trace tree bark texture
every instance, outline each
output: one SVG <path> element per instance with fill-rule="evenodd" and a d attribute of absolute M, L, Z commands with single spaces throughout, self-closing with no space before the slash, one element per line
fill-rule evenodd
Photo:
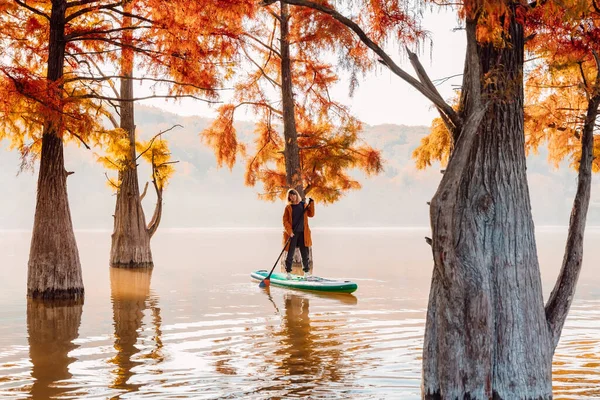
<path fill-rule="evenodd" d="M 301 172 L 300 158 L 295 117 L 295 105 L 293 95 L 292 73 L 289 38 L 289 5 L 281 1 L 280 27 L 281 69 L 284 135 L 285 145 L 284 151 L 286 171 L 286 182 L 288 187 L 296 189 L 302 198 L 304 198 L 304 191 Z"/>
<path fill-rule="evenodd" d="M 153 268 L 153 262 L 150 244 L 150 233 L 146 226 L 146 221 L 141 202 L 137 169 L 135 145 L 136 141 L 133 96 L 133 79 L 126 79 L 133 76 L 133 51 L 123 46 L 121 58 L 123 78 L 120 83 L 121 112 L 120 117 L 120 125 L 128 134 L 130 145 L 130 151 L 126 165 L 123 170 L 119 172 L 120 178 L 120 186 L 118 190 L 114 218 L 114 228 L 112 236 L 110 263 L 111 267 L 132 268 Z M 125 31 L 123 40 L 125 44 L 131 43 L 131 31 Z M 124 17 L 123 26 L 131 26 L 131 17 Z M 128 2 L 129 9 L 132 3 Z"/>
<path fill-rule="evenodd" d="M 79 347 L 72 342 L 77 338 L 82 314 L 83 304 L 80 300 L 60 301 L 41 301 L 37 299 L 28 299 L 27 308 L 27 323 L 29 350 L 32 367 L 31 375 L 34 380 L 30 393 L 33 398 L 45 399 L 58 398 L 68 389 L 55 384 L 60 381 L 69 379 L 73 376 L 69 371 L 69 366 L 75 359 L 68 356 L 69 352 Z"/>
<path fill-rule="evenodd" d="M 423 358 L 423 397 L 429 399 L 552 399 L 551 373 L 553 348 L 544 308 L 525 164 L 523 116 L 523 64 L 524 46 L 522 25 L 511 19 L 505 47 L 497 48 L 490 44 L 476 43 L 474 26 L 467 30 L 468 37 L 467 60 L 478 59 L 478 65 L 469 65 L 470 72 L 464 77 L 463 90 L 468 90 L 471 85 L 477 85 L 487 106 L 485 116 L 474 135 L 468 135 L 469 123 L 465 124 L 441 184 L 432 201 L 430 210 L 434 267 L 427 316 Z M 473 101 L 462 104 L 465 116 L 472 114 Z M 463 146 L 465 140 L 473 140 L 469 148 Z M 467 98 L 473 99 L 473 93 L 466 93 Z"/>
<path fill-rule="evenodd" d="M 37 188 L 36 207 L 28 267 L 27 295 L 32 298 L 53 299 L 83 299 L 84 291 L 80 261 L 71 218 L 67 192 L 67 173 L 64 167 L 64 158 L 60 115 L 61 109 L 57 109 L 54 117 L 49 117 L 45 123 L 43 131 L 41 157 Z M 51 87 L 53 83 L 59 81 L 63 75 L 65 48 L 64 32 L 65 26 L 66 0 L 54 0 L 52 4 L 50 27 L 48 64 L 47 78 L 50 90 L 55 90 L 54 96 L 61 97 L 61 88 Z"/>

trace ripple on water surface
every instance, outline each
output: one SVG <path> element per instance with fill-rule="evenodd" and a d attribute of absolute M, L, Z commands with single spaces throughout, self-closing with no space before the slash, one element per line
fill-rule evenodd
<path fill-rule="evenodd" d="M 265 264 L 273 263 L 272 246 L 265 246 L 262 240 L 279 242 L 279 232 L 266 232 L 266 239 L 245 233 L 231 239 L 235 232 L 187 232 L 162 234 L 154 245 L 155 271 L 110 270 L 103 262 L 110 244 L 95 233 L 78 234 L 81 251 L 86 293 L 85 305 L 41 305 L 25 301 L 21 290 L 7 279 L 0 280 L 0 289 L 5 313 L 0 328 L 0 398 L 179 399 L 268 399 L 272 398 L 351 399 L 420 399 L 421 352 L 431 269 L 430 251 L 413 252 L 422 246 L 420 236 L 402 230 L 327 236 L 332 254 L 316 254 L 328 275 L 349 277 L 360 283 L 356 295 L 329 295 L 292 291 L 273 287 L 267 291 L 259 290 L 257 283 L 249 280 L 248 253 Z M 583 292 L 576 297 L 554 359 L 554 390 L 556 399 L 588 399 L 600 397 L 600 302 L 600 281 L 587 277 Z M 17 237 L 10 245 L 26 255 L 27 249 Z M 378 248 L 374 264 L 363 248 Z M 219 260 L 210 265 L 199 264 L 197 255 L 200 250 L 205 260 Z M 243 246 L 239 252 L 230 252 L 228 245 L 233 241 Z"/>

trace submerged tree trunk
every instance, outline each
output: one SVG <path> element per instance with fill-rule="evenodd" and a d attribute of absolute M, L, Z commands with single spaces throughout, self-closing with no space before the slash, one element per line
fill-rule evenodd
<path fill-rule="evenodd" d="M 120 184 L 117 194 L 110 260 L 110 265 L 114 267 L 131 268 L 153 268 L 153 263 L 150 242 L 151 235 L 146 226 L 146 220 L 141 203 L 137 169 L 135 142 L 136 144 L 133 96 L 133 79 L 127 79 L 133 76 L 133 53 L 130 48 L 122 47 L 122 73 L 120 94 L 121 104 L 120 125 L 128 134 L 130 149 L 126 164 L 123 170 L 119 172 L 120 178 Z M 131 32 L 125 32 L 123 40 L 124 44 L 131 43 Z M 123 17 L 123 26 L 131 26 L 131 17 Z M 128 2 L 129 9 L 132 3 Z"/>
<path fill-rule="evenodd" d="M 286 3 L 281 2 L 280 28 L 281 64 L 283 117 L 285 147 L 284 151 L 286 170 L 286 182 L 288 187 L 296 189 L 302 198 L 304 198 L 304 191 L 301 173 L 300 156 L 297 135 L 295 116 L 295 107 L 293 95 L 292 72 L 291 65 L 289 35 L 289 7 Z"/>
<path fill-rule="evenodd" d="M 524 39 L 522 25 L 516 21 L 518 3 L 507 3 L 508 10 L 499 17 L 504 28 L 503 47 L 477 42 L 477 20 L 466 19 L 467 47 L 459 116 L 439 97 L 416 57 L 409 56 L 417 70 L 419 82 L 399 68 L 383 50 L 355 23 L 327 6 L 306 0 L 281 0 L 291 4 L 314 8 L 331 16 L 354 31 L 363 43 L 373 50 L 393 72 L 417 89 L 435 104 L 455 141 L 453 152 L 430 208 L 434 265 L 424 339 L 422 397 L 428 399 L 552 399 L 552 358 L 573 297 L 582 261 L 583 237 L 590 194 L 594 126 L 600 104 L 600 70 L 593 88 L 589 87 L 584 76 L 582 84 L 590 95 L 584 131 L 576 197 L 574 201 L 562 269 L 548 304 L 544 308 L 527 180 L 524 144 L 523 75 Z M 598 66 L 600 62 L 598 55 L 593 53 Z M 482 13 L 472 13 L 479 19 Z"/>
<path fill-rule="evenodd" d="M 487 107 L 485 115 L 474 134 L 470 134 L 466 125 L 458 139 L 457 146 L 438 190 L 431 203 L 432 246 L 434 258 L 434 268 L 427 317 L 423 361 L 423 396 L 428 399 L 548 399 L 552 398 L 551 371 L 554 348 L 545 315 L 525 165 L 523 114 L 523 64 L 524 46 L 522 25 L 511 19 L 506 46 L 497 48 L 490 44 L 475 44 L 475 25 L 468 26 L 467 64 L 474 56 L 479 59 L 479 65 L 469 65 L 462 90 L 476 84 Z M 466 96 L 469 100 L 463 104 L 465 115 L 471 115 L 475 93 L 469 91 Z M 463 148 L 466 140 L 472 140 L 472 147 Z M 481 86 L 482 76 L 488 77 L 487 85 Z"/>
<path fill-rule="evenodd" d="M 449 398 L 492 399 L 552 399 L 552 358 L 573 297 L 582 262 L 585 223 L 590 197 L 593 154 L 593 130 L 600 103 L 600 95 L 590 97 L 583 133 L 577 192 L 574 201 L 562 270 L 547 305 L 544 307 L 525 165 L 523 120 L 523 62 L 524 46 L 522 25 L 511 19 L 506 46 L 501 48 L 475 43 L 475 24 L 467 22 L 468 45 L 461 108 L 465 116 L 472 115 L 481 98 L 487 105 L 485 118 L 472 133 L 468 122 L 457 137 L 456 147 L 439 187 L 431 203 L 432 246 L 434 258 L 434 268 L 427 317 L 423 361 L 423 396 L 428 399 Z M 600 73 L 592 91 L 596 94 L 600 86 Z M 487 82 L 482 86 L 484 75 Z"/>
<path fill-rule="evenodd" d="M 28 276 L 27 293 L 28 297 L 47 299 L 83 299 L 84 293 L 80 261 L 71 218 L 67 192 L 67 173 L 64 167 L 64 159 L 60 115 L 61 110 L 53 110 L 55 117 L 47 119 L 43 131 L 41 157 L 38 181 L 36 207 L 28 267 Z M 65 26 L 66 1 L 53 1 L 51 14 L 47 79 L 49 86 L 61 79 L 63 75 L 65 44 L 64 32 Z M 61 87 L 49 89 L 55 91 L 54 95 L 58 98 L 62 96 Z"/>

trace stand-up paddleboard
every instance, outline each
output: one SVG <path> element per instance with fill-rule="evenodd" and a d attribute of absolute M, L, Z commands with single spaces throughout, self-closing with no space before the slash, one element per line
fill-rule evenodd
<path fill-rule="evenodd" d="M 287 279 L 285 274 L 275 272 L 271 275 L 270 280 L 271 284 L 283 287 L 323 292 L 344 293 L 351 293 L 357 290 L 358 286 L 356 283 L 346 280 L 335 280 L 312 276 L 308 278 L 292 275 L 292 279 Z M 261 281 L 268 276 L 269 271 L 263 270 L 259 270 L 251 273 L 251 278 Z"/>

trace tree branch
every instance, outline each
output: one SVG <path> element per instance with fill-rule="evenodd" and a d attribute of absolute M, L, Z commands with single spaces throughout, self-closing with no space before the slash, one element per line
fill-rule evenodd
<path fill-rule="evenodd" d="M 590 100 L 589 89 L 587 81 L 584 70 L 583 69 L 582 63 L 580 60 L 578 63 L 580 72 L 584 86 L 586 89 L 586 94 L 588 101 Z"/>
<path fill-rule="evenodd" d="M 105 171 L 105 176 L 111 185 L 117 189 L 119 188 L 119 187 L 118 183 L 113 182 L 113 180 L 109 177 L 107 173 Z"/>
<path fill-rule="evenodd" d="M 67 2 L 66 8 L 68 9 L 69 8 L 77 7 L 89 4 L 100 1 L 98 0 L 79 0 L 77 1 Z"/>
<path fill-rule="evenodd" d="M 559 276 L 548 301 L 545 307 L 545 311 L 553 342 L 553 351 L 558 344 L 562 330 L 574 297 L 576 286 L 582 265 L 583 255 L 583 240 L 585 231 L 587 214 L 589 206 L 591 191 L 591 176 L 592 172 L 594 135 L 593 136 L 594 125 L 600 104 L 600 94 L 596 94 L 588 104 L 587 116 L 585 121 L 581 143 L 581 159 L 579 165 L 577 191 L 573 204 L 563 262 Z"/>
<path fill-rule="evenodd" d="M 183 83 L 175 80 L 154 78 L 146 77 L 135 77 L 119 75 L 102 75 L 102 77 L 96 77 L 92 76 L 88 77 L 84 76 L 75 76 L 72 78 L 63 79 L 65 83 L 76 81 L 92 81 L 96 82 L 109 81 L 113 79 L 119 79 L 139 81 L 141 82 L 148 81 L 156 83 L 165 83 L 183 87 L 191 87 L 195 88 L 199 90 L 210 91 L 219 91 L 232 90 L 232 88 L 210 88 L 198 86 L 190 83 Z"/>
<path fill-rule="evenodd" d="M 147 191 L 149 183 L 148 180 L 145 184 L 144 189 L 141 195 L 140 196 L 140 202 L 142 201 L 147 193 Z"/>
<path fill-rule="evenodd" d="M 66 17 L 65 21 L 68 23 L 74 19 L 85 14 L 93 11 L 104 10 L 110 10 L 115 13 L 125 17 L 129 17 L 152 24 L 154 26 L 155 22 L 145 17 L 127 12 L 122 11 L 117 8 L 122 5 L 122 2 L 118 2 L 104 5 L 99 5 L 86 8 L 78 11 Z M 94 1 L 85 1 L 78 5 L 83 5 L 88 4 Z"/>
<path fill-rule="evenodd" d="M 160 164 L 155 165 L 158 167 L 165 165 L 176 164 L 180 162 L 179 160 L 175 160 L 177 161 L 172 161 L 164 162 Z"/>
<path fill-rule="evenodd" d="M 81 138 L 81 136 L 69 130 L 68 131 L 71 135 L 75 137 L 89 150 L 91 150 L 90 146 Z"/>
<path fill-rule="evenodd" d="M 416 54 L 412 52 L 406 47 L 405 47 L 411 63 L 420 81 L 434 93 L 437 97 L 442 98 L 436 87 L 427 74 Z M 461 122 L 452 108 L 452 114 L 448 114 L 447 109 L 436 106 L 446 125 L 453 132 L 460 131 L 461 127 Z"/>
<path fill-rule="evenodd" d="M 157 230 L 161 220 L 162 214 L 162 188 L 159 188 L 156 182 L 156 170 L 154 160 L 152 160 L 153 178 L 152 182 L 156 192 L 157 196 L 157 200 L 153 216 L 147 228 L 150 238 L 151 238 Z"/>
<path fill-rule="evenodd" d="M 153 137 L 149 143 L 148 147 L 143 151 L 136 157 L 136 161 L 145 153 L 151 148 L 153 143 L 157 138 L 163 134 L 172 130 L 177 127 L 179 127 L 183 128 L 183 126 L 178 124 L 176 124 L 171 127 L 171 128 L 165 130 L 158 133 Z"/>
<path fill-rule="evenodd" d="M 93 99 L 113 101 L 120 102 L 132 102 L 158 98 L 171 99 L 191 98 L 211 104 L 220 104 L 220 101 L 215 101 L 201 98 L 197 96 L 193 95 L 152 95 L 141 97 L 126 99 L 116 98 L 107 96 L 91 94 L 83 94 L 85 95 L 71 96 L 70 99 L 85 99 L 89 98 Z M 69 99 L 65 100 L 69 102 Z"/>
<path fill-rule="evenodd" d="M 122 2 L 113 3 L 104 5 L 98 5 L 82 9 L 75 12 L 69 15 L 65 18 L 65 22 L 68 23 L 74 19 L 75 19 L 90 12 L 101 10 L 113 10 L 122 4 Z M 88 1 L 83 4 L 79 4 L 79 6 L 91 3 L 94 1 Z M 74 5 L 70 7 L 75 7 Z M 69 5 L 66 6 L 69 8 Z"/>
<path fill-rule="evenodd" d="M 275 87 L 281 87 L 281 85 L 269 76 L 268 75 L 264 69 L 264 68 L 260 66 L 257 62 L 255 62 L 253 58 L 249 55 L 244 46 L 241 46 L 242 49 L 247 58 L 251 61 L 250 62 L 256 66 L 264 77 Z"/>
<path fill-rule="evenodd" d="M 121 49 L 125 48 L 126 49 L 130 49 L 137 53 L 143 54 L 150 57 L 154 55 L 160 55 L 160 52 L 156 51 L 152 51 L 145 49 L 132 45 L 119 42 L 118 40 L 102 37 L 88 38 L 90 37 L 78 37 L 80 38 L 75 38 L 71 40 L 71 42 L 82 41 L 95 41 L 108 43 L 115 46 L 119 47 Z"/>
<path fill-rule="evenodd" d="M 255 102 L 245 101 L 247 102 L 242 102 L 236 105 L 235 108 L 237 108 L 243 105 L 252 105 L 256 106 L 265 107 L 282 118 L 283 115 L 282 111 L 279 110 L 274 108 L 268 104 L 259 102 Z"/>
<path fill-rule="evenodd" d="M 147 29 L 152 28 L 149 26 L 129 26 L 125 27 L 122 27 L 110 29 L 102 30 L 91 30 L 87 31 L 75 32 L 65 36 L 65 41 L 69 42 L 76 39 L 81 38 L 87 35 L 106 35 L 111 33 L 115 33 L 125 31 L 134 31 L 140 29 Z"/>
<path fill-rule="evenodd" d="M 559 341 L 561 333 L 573 300 L 578 279 L 582 267 L 583 255 L 583 241 L 591 194 L 592 168 L 594 157 L 594 132 L 596 120 L 600 110 L 600 58 L 596 52 L 592 51 L 597 64 L 595 86 L 591 88 L 592 96 L 588 96 L 588 105 L 581 142 L 581 157 L 579 166 L 577 190 L 572 209 L 569 225 L 568 235 L 561 270 L 555 286 L 545 307 L 546 316 L 550 329 L 555 349 Z"/>
<path fill-rule="evenodd" d="M 461 127 L 460 118 L 450 105 L 447 104 L 444 99 L 430 89 L 398 66 L 381 47 L 371 40 L 365 32 L 355 22 L 344 16 L 335 10 L 324 5 L 307 0 L 263 0 L 261 4 L 267 6 L 277 1 L 281 1 L 291 5 L 301 6 L 311 8 L 324 13 L 332 17 L 352 30 L 360 39 L 363 43 L 380 57 L 382 62 L 395 74 L 415 88 L 435 105 L 439 109 L 443 110 L 446 115 L 451 116 L 449 119 L 454 122 L 456 127 Z"/>
<path fill-rule="evenodd" d="M 257 38 L 252 35 L 248 34 L 249 33 L 244 33 L 243 36 L 246 36 L 255 41 L 267 49 L 271 52 L 275 54 L 280 58 L 281 58 L 281 54 L 276 49 L 269 45 L 263 42 Z"/>
<path fill-rule="evenodd" d="M 45 18 L 49 21 L 50 20 L 50 16 L 39 10 L 33 7 L 28 5 L 23 1 L 19 0 L 15 0 L 15 4 L 16 3 L 22 7 L 23 7 L 27 9 L 37 15 L 41 16 Z"/>

